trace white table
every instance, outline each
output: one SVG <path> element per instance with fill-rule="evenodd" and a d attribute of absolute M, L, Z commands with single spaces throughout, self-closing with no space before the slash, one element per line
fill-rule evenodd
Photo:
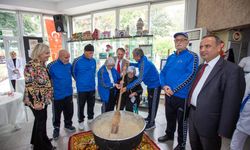
<path fill-rule="evenodd" d="M 16 80 L 16 84 L 15 87 L 16 85 L 15 89 L 16 87 L 16 92 L 18 92 L 24 94 L 25 86 L 25 79 L 24 78 L 20 78 Z M 26 107 L 24 107 L 25 113 L 26 121 L 28 121 L 28 111 Z"/>
<path fill-rule="evenodd" d="M 16 80 L 16 84 L 15 87 L 16 85 L 15 89 L 16 87 L 16 92 L 19 92 L 23 94 L 24 93 L 25 85 L 25 79 L 24 78 L 20 78 Z"/>
<path fill-rule="evenodd" d="M 25 120 L 25 116 L 24 105 L 22 101 L 23 94 L 16 92 L 15 91 L 14 96 L 2 95 L 0 97 L 0 125 L 3 125 L 10 124 L 14 125 L 18 123 L 26 121 Z"/>

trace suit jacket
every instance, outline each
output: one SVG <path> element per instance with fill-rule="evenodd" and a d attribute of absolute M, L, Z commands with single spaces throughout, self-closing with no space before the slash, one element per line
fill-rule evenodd
<path fill-rule="evenodd" d="M 197 98 L 197 104 L 195 112 L 194 110 L 195 115 L 192 115 L 192 120 L 195 125 L 200 136 L 211 138 L 220 135 L 224 137 L 231 138 L 236 126 L 237 121 L 239 116 L 241 101 L 244 95 L 245 87 L 244 73 L 242 69 L 236 65 L 230 62 L 226 61 L 222 58 L 220 58 L 209 75 L 204 84 Z M 200 69 L 203 64 L 199 66 L 199 70 Z"/>

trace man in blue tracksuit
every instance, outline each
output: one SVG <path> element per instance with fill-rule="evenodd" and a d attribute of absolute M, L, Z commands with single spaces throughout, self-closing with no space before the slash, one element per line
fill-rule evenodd
<path fill-rule="evenodd" d="M 173 140 L 174 136 L 174 133 L 176 129 L 176 119 L 178 122 L 178 145 L 174 150 L 185 150 L 187 127 L 185 115 L 187 106 L 188 91 L 189 92 L 191 84 L 194 78 L 198 68 L 198 61 L 199 63 L 198 57 L 195 53 L 190 51 L 186 48 L 189 42 L 187 33 L 179 32 L 174 35 L 175 41 L 176 52 L 168 57 L 167 61 L 163 69 L 160 73 L 160 77 L 161 85 L 166 95 L 166 100 L 165 109 L 167 124 L 166 134 L 163 136 L 158 138 L 158 142 L 164 142 L 168 140 Z"/>
<path fill-rule="evenodd" d="M 72 73 L 75 80 L 78 94 L 78 115 L 79 129 L 82 130 L 84 129 L 84 120 L 85 116 L 84 115 L 84 110 L 85 104 L 87 101 L 87 108 L 88 120 L 91 122 L 94 116 L 95 94 L 95 83 L 96 65 L 96 61 L 93 57 L 94 52 L 94 48 L 93 45 L 89 44 L 84 47 L 84 54 L 81 56 L 75 59 L 72 66 Z"/>
<path fill-rule="evenodd" d="M 146 130 L 148 130 L 154 128 L 155 128 L 155 119 L 157 112 L 159 101 L 161 89 L 160 84 L 159 78 L 159 74 L 156 68 L 152 62 L 148 60 L 146 56 L 144 56 L 144 53 L 142 49 L 140 48 L 135 48 L 133 51 L 133 57 L 137 63 L 130 63 L 131 66 L 134 66 L 139 68 L 139 74 L 138 79 L 135 80 L 126 86 L 122 91 L 128 91 L 130 90 L 141 83 L 143 81 L 146 86 L 147 84 L 148 98 L 148 115 L 146 119 L 145 120 L 147 121 Z"/>
<path fill-rule="evenodd" d="M 74 126 L 72 126 L 73 108 L 72 94 L 73 92 L 72 86 L 71 65 L 69 62 L 70 55 L 68 51 L 64 50 L 60 50 L 58 59 L 52 62 L 47 66 L 52 82 L 54 93 L 54 98 L 52 110 L 53 114 L 53 123 L 54 129 L 53 134 L 53 138 L 56 139 L 59 137 L 60 125 L 61 115 L 62 111 L 64 115 L 64 126 L 67 132 L 73 132 L 76 130 Z"/>

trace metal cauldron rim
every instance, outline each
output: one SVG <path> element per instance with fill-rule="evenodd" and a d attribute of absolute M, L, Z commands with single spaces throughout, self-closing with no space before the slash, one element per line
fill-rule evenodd
<path fill-rule="evenodd" d="M 111 141 L 121 141 L 130 139 L 137 136 L 143 132 L 144 132 L 146 125 L 145 121 L 142 116 L 139 115 L 128 111 L 120 111 L 120 113 L 126 113 L 137 116 L 142 119 L 144 126 L 143 124 L 143 128 L 138 132 L 138 134 L 125 138 L 121 139 L 112 139 L 104 138 L 96 134 L 95 133 L 93 129 L 93 124 L 94 126 L 95 121 L 102 117 L 102 116 L 110 114 L 114 114 L 116 112 L 114 111 L 109 111 L 111 112 L 106 112 L 97 116 L 91 123 L 90 127 L 93 134 L 103 139 Z"/>

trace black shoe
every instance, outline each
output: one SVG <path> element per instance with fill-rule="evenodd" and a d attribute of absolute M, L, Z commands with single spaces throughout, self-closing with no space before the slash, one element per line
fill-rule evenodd
<path fill-rule="evenodd" d="M 148 118 L 144 118 L 144 119 L 146 123 L 149 122 L 150 119 L 147 117 Z"/>
<path fill-rule="evenodd" d="M 150 130 L 156 127 L 155 124 L 156 123 L 147 123 L 146 127 L 145 128 L 146 131 Z"/>
<path fill-rule="evenodd" d="M 71 125 L 71 126 L 64 127 L 66 128 L 64 129 L 68 132 L 72 132 L 71 133 L 76 131 L 76 128 L 75 127 Z"/>
<path fill-rule="evenodd" d="M 185 146 L 179 145 L 179 144 L 173 149 L 176 150 L 185 150 Z"/>
<path fill-rule="evenodd" d="M 55 128 L 53 132 L 53 139 L 56 140 L 58 139 L 59 135 L 59 128 Z"/>
<path fill-rule="evenodd" d="M 159 143 L 160 142 L 164 142 L 170 140 L 174 140 L 174 138 L 172 137 L 167 136 L 169 135 L 165 135 L 158 138 Z"/>
<path fill-rule="evenodd" d="M 51 150 L 56 150 L 57 149 L 54 145 Z"/>

